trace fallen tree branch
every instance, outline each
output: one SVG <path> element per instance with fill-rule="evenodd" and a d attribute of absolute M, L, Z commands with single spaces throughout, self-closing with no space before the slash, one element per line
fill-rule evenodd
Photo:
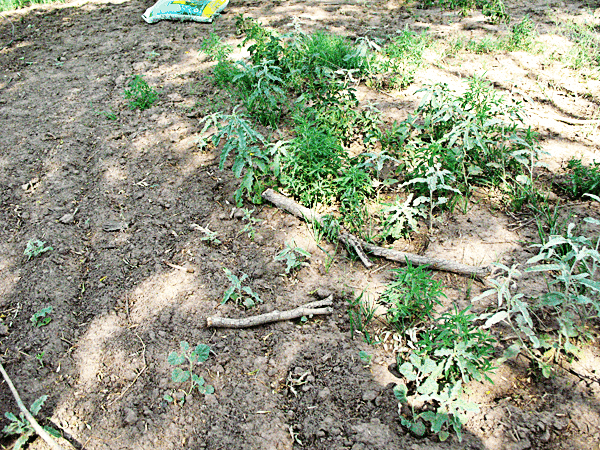
<path fill-rule="evenodd" d="M 436 270 L 441 270 L 470 276 L 483 277 L 489 274 L 489 267 L 477 267 L 438 258 L 431 258 L 411 253 L 402 252 L 377 246 L 366 242 L 348 233 L 339 233 L 338 240 L 346 245 L 353 247 L 365 265 L 365 266 L 370 267 L 372 263 L 366 264 L 367 258 L 360 255 L 363 249 L 368 252 L 387 259 L 406 264 L 407 261 L 412 264 L 419 265 L 427 265 Z M 262 197 L 276 206 L 305 221 L 315 221 L 323 226 L 323 216 L 315 212 L 310 209 L 298 204 L 293 200 L 270 189 L 263 192 Z"/>
<path fill-rule="evenodd" d="M 23 403 L 16 389 L 1 363 L 0 364 L 0 371 L 13 395 L 16 401 L 19 408 L 37 434 L 54 450 L 65 450 L 60 445 L 56 443 L 52 437 L 42 428 L 33 416 L 28 410 Z"/>
<path fill-rule="evenodd" d="M 269 313 L 241 319 L 235 319 L 219 317 L 207 317 L 207 327 L 238 328 L 246 328 L 274 322 L 294 319 L 306 316 L 331 314 L 334 310 L 331 308 L 332 302 L 332 295 L 323 300 L 309 303 L 292 310 L 284 311 L 273 311 Z"/>

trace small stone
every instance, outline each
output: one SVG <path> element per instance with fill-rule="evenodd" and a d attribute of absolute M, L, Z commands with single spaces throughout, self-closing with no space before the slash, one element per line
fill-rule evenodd
<path fill-rule="evenodd" d="M 321 399 L 326 399 L 330 397 L 331 395 L 331 391 L 330 389 L 326 387 L 318 392 L 318 397 Z"/>
<path fill-rule="evenodd" d="M 0 336 L 7 336 L 9 333 L 8 327 L 6 324 L 0 323 Z"/>
<path fill-rule="evenodd" d="M 376 399 L 378 395 L 378 392 L 374 390 L 365 390 L 362 395 L 362 400 L 366 402 L 367 401 L 372 401 Z"/>
<path fill-rule="evenodd" d="M 328 288 L 324 287 L 319 287 L 315 293 L 315 297 L 318 299 L 324 299 L 328 297 L 333 294 L 332 290 Z"/>
<path fill-rule="evenodd" d="M 125 412 L 124 422 L 128 425 L 132 425 L 136 423 L 138 419 L 138 416 L 136 411 L 130 408 L 125 408 L 124 412 Z"/>

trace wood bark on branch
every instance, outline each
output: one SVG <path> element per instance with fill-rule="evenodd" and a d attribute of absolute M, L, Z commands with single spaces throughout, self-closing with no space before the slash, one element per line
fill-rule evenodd
<path fill-rule="evenodd" d="M 406 264 L 408 262 L 417 265 L 427 265 L 436 270 L 441 270 L 470 276 L 483 277 L 489 274 L 489 267 L 476 267 L 452 261 L 436 258 L 432 258 L 410 253 L 402 252 L 377 246 L 366 242 L 349 233 L 339 233 L 338 240 L 348 246 L 353 247 L 367 268 L 371 266 L 371 263 L 367 264 L 365 262 L 366 258 L 361 255 L 362 250 L 390 260 Z M 313 221 L 323 225 L 323 216 L 315 212 L 310 209 L 298 204 L 293 200 L 281 194 L 277 193 L 270 188 L 263 192 L 262 197 L 276 206 L 305 221 Z"/>
<path fill-rule="evenodd" d="M 236 328 L 246 328 L 274 322 L 294 319 L 306 316 L 331 314 L 333 310 L 332 307 L 332 295 L 323 300 L 309 303 L 292 310 L 284 311 L 274 311 L 264 314 L 241 319 L 237 319 L 218 317 L 207 317 L 207 327 Z"/>

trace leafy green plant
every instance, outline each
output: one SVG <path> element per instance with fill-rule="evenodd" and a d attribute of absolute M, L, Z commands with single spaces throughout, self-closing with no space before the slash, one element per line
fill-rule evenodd
<path fill-rule="evenodd" d="M 359 357 L 361 361 L 366 367 L 370 366 L 373 358 L 373 355 L 361 350 L 360 352 L 359 350 Z"/>
<path fill-rule="evenodd" d="M 381 50 L 381 56 L 372 61 L 369 66 L 370 77 L 367 82 L 374 87 L 386 89 L 403 89 L 409 86 L 414 80 L 416 71 L 423 65 L 423 54 L 426 48 L 430 46 L 433 40 L 426 30 L 418 34 L 406 28 L 399 32 L 398 36 L 391 39 Z"/>
<path fill-rule="evenodd" d="M 36 327 L 41 327 L 49 324 L 52 319 L 48 314 L 49 314 L 53 311 L 53 307 L 51 305 L 41 309 L 33 314 L 30 320 Z"/>
<path fill-rule="evenodd" d="M 373 338 L 368 329 L 369 325 L 372 321 L 375 315 L 377 305 L 364 299 L 364 290 L 359 296 L 355 298 L 352 296 L 347 300 L 349 305 L 348 310 L 349 317 L 351 338 L 354 338 L 354 333 L 361 333 L 365 342 L 371 345 L 378 343 Z"/>
<path fill-rule="evenodd" d="M 221 242 L 218 238 L 218 233 L 214 232 L 207 228 L 194 224 L 193 228 L 198 230 L 202 232 L 203 236 L 199 239 L 202 241 L 208 241 L 210 244 L 219 245 L 221 244 Z"/>
<path fill-rule="evenodd" d="M 39 363 L 41 368 L 45 367 L 44 366 L 43 358 L 45 353 L 46 352 L 39 352 L 35 357 L 38 362 Z"/>
<path fill-rule="evenodd" d="M 257 64 L 249 64 L 239 61 L 240 71 L 232 78 L 231 83 L 237 86 L 238 92 L 248 113 L 262 124 L 266 126 L 276 127 L 280 120 L 287 101 L 286 93 L 282 87 L 284 82 L 281 77 L 281 68 L 275 65 L 273 61 L 263 61 Z"/>
<path fill-rule="evenodd" d="M 311 256 L 311 254 L 305 250 L 299 247 L 293 247 L 288 244 L 287 243 L 285 248 L 275 256 L 275 261 L 286 261 L 286 267 L 285 271 L 288 275 L 291 271 L 300 267 L 305 264 L 304 259 L 309 259 Z"/>
<path fill-rule="evenodd" d="M 531 50 L 535 42 L 536 35 L 537 35 L 534 22 L 530 19 L 528 15 L 525 15 L 519 23 L 512 26 L 510 36 L 506 46 L 508 50 L 524 50 L 526 51 Z"/>
<path fill-rule="evenodd" d="M 475 323 L 478 317 L 468 312 L 469 308 L 459 311 L 456 307 L 454 313 L 446 313 L 437 319 L 432 326 L 421 334 L 414 351 L 410 352 L 407 358 L 398 357 L 398 369 L 410 384 L 399 383 L 395 389 L 395 393 L 401 404 L 430 405 L 423 411 L 419 412 L 412 406 L 410 414 L 405 415 L 400 407 L 401 423 L 414 433 L 421 436 L 425 434 L 428 426 L 442 441 L 447 439 L 452 429 L 462 441 L 462 426 L 466 419 L 466 412 L 478 411 L 478 405 L 464 401 L 462 386 L 472 380 L 492 382 L 487 374 L 493 372 L 492 357 L 496 340 L 486 331 L 480 329 Z"/>
<path fill-rule="evenodd" d="M 45 244 L 47 243 L 37 239 L 33 239 L 28 241 L 26 247 L 23 254 L 27 257 L 29 261 L 32 257 L 37 257 L 46 252 L 54 250 L 51 246 L 46 247 Z"/>
<path fill-rule="evenodd" d="M 533 303 L 525 302 L 523 293 L 514 291 L 517 287 L 515 281 L 521 274 L 516 265 L 509 267 L 497 263 L 503 274 L 490 282 L 494 286 L 472 301 L 477 301 L 489 295 L 496 295 L 498 299 L 498 310 L 487 318 L 485 327 L 489 327 L 501 321 L 505 322 L 515 331 L 516 337 L 515 342 L 507 348 L 500 362 L 524 352 L 531 360 L 535 362 L 546 378 L 552 374 L 552 363 L 562 354 L 578 355 L 576 340 L 587 336 L 586 325 L 590 319 L 600 317 L 600 309 L 598 273 L 600 237 L 593 241 L 584 235 L 575 235 L 575 223 L 570 223 L 564 235 L 551 235 L 545 243 L 533 245 L 540 249 L 539 254 L 529 259 L 525 271 L 543 274 L 547 282 L 546 291 L 537 297 Z M 556 333 L 541 332 L 539 325 L 539 316 L 546 316 L 545 324 L 554 321 L 556 325 Z M 591 226 L 600 225 L 600 220 L 585 217 L 584 221 Z M 599 197 L 590 195 L 595 201 L 600 201 Z"/>
<path fill-rule="evenodd" d="M 567 162 L 567 166 L 570 172 L 567 175 L 567 191 L 572 198 L 580 198 L 587 193 L 596 195 L 600 195 L 600 163 L 594 162 L 588 166 L 584 166 L 580 160 L 576 158 L 573 158 Z"/>
<path fill-rule="evenodd" d="M 234 175 L 238 178 L 243 177 L 240 187 L 236 190 L 234 198 L 238 206 L 242 206 L 242 198 L 245 192 L 252 202 L 258 203 L 262 202 L 261 195 L 266 179 L 278 175 L 280 158 L 281 144 L 268 145 L 264 137 L 257 131 L 253 127 L 243 114 L 236 112 L 237 107 L 230 116 L 219 113 L 215 113 L 204 118 L 200 121 L 204 126 L 201 134 L 205 134 L 213 125 L 217 130 L 212 136 L 212 143 L 217 147 L 224 141 L 220 157 L 219 170 L 223 170 L 230 153 L 235 152 L 232 168 Z"/>
<path fill-rule="evenodd" d="M 509 186 L 517 184 L 524 186 L 530 193 L 533 188 L 533 170 L 538 164 L 539 144 L 535 133 L 519 126 L 523 119 L 522 107 L 519 103 L 507 101 L 483 79 L 476 77 L 469 82 L 469 87 L 463 95 L 459 96 L 450 91 L 447 85 L 437 85 L 422 89 L 425 94 L 415 114 L 405 121 L 412 137 L 405 147 L 405 166 L 410 178 L 424 177 L 425 171 L 439 163 L 441 170 L 448 170 L 461 183 L 455 187 L 468 194 L 471 184 L 491 184 L 509 190 Z"/>
<path fill-rule="evenodd" d="M 417 436 L 424 436 L 429 428 L 432 433 L 436 434 L 441 441 L 447 440 L 450 435 L 450 431 L 454 431 L 461 442 L 462 440 L 462 427 L 467 418 L 465 413 L 479 411 L 478 404 L 466 402 L 463 397 L 462 380 L 454 383 L 444 383 L 442 377 L 445 362 L 443 359 L 437 362 L 430 358 L 424 357 L 411 353 L 409 359 L 400 366 L 401 373 L 409 382 L 413 382 L 417 388 L 410 390 L 403 382 L 394 387 L 394 393 L 399 402 L 399 412 L 402 425 L 406 427 Z M 401 405 L 409 405 L 413 403 L 430 402 L 433 406 L 428 410 L 417 412 L 414 407 L 410 407 L 410 413 L 405 414 Z"/>
<path fill-rule="evenodd" d="M 201 343 L 192 349 L 187 341 L 181 341 L 180 344 L 181 353 L 173 351 L 168 356 L 167 361 L 172 366 L 183 366 L 186 368 L 176 367 L 172 368 L 171 378 L 174 383 L 181 383 L 190 382 L 189 387 L 181 401 L 183 402 L 187 396 L 191 395 L 193 390 L 195 389 L 202 394 L 207 395 L 215 393 L 212 385 L 206 384 L 204 378 L 194 373 L 194 369 L 195 365 L 200 364 L 206 361 L 210 354 L 210 346 Z M 173 396 L 169 394 L 165 394 L 163 398 L 171 403 L 175 401 Z"/>
<path fill-rule="evenodd" d="M 399 198 L 396 199 L 394 203 L 388 204 L 384 204 L 384 208 L 378 213 L 384 218 L 383 227 L 383 231 L 381 235 L 384 239 L 390 236 L 395 239 L 405 236 L 411 231 L 418 231 L 418 217 L 426 217 L 419 205 L 415 205 L 413 201 L 414 194 L 410 193 L 404 201 Z"/>
<path fill-rule="evenodd" d="M 317 203 L 330 204 L 334 201 L 338 194 L 336 182 L 342 170 L 346 154 L 339 142 L 328 129 L 316 122 L 301 120 L 296 129 L 296 135 L 287 152 L 282 159 L 281 168 L 281 183 L 291 194 L 300 198 L 301 203 L 311 206 Z"/>
<path fill-rule="evenodd" d="M 413 178 L 402 185 L 412 185 L 420 183 L 427 185 L 428 197 L 420 197 L 415 200 L 413 204 L 416 207 L 425 202 L 429 204 L 429 212 L 428 216 L 429 222 L 429 229 L 432 230 L 433 218 L 433 209 L 448 202 L 449 197 L 439 195 L 448 192 L 460 193 L 460 191 L 447 183 L 455 180 L 451 171 L 441 168 L 441 163 L 437 163 L 432 166 L 427 167 L 427 171 L 424 177 Z"/>
<path fill-rule="evenodd" d="M 392 270 L 395 280 L 389 283 L 379 299 L 379 303 L 383 304 L 388 308 L 386 314 L 387 322 L 401 331 L 414 326 L 425 323 L 431 319 L 435 305 L 441 305 L 440 297 L 444 296 L 441 282 L 434 280 L 425 266 L 413 266 L 409 261 L 405 267 Z"/>
<path fill-rule="evenodd" d="M 129 100 L 129 108 L 133 110 L 138 109 L 143 111 L 151 107 L 158 99 L 158 93 L 151 87 L 146 82 L 141 75 L 136 75 L 131 77 L 128 84 L 128 88 L 124 92 L 124 97 Z"/>
<path fill-rule="evenodd" d="M 227 289 L 221 302 L 223 304 L 230 300 L 231 300 L 238 304 L 241 304 L 247 308 L 250 308 L 254 306 L 258 303 L 262 303 L 262 301 L 258 295 L 248 286 L 243 286 L 243 282 L 248 278 L 248 275 L 244 273 L 239 278 L 230 270 L 226 268 L 223 269 L 232 286 Z"/>
<path fill-rule="evenodd" d="M 20 450 L 25 446 L 27 442 L 35 433 L 35 431 L 22 412 L 17 416 L 7 411 L 4 416 L 11 422 L 3 428 L 2 432 L 6 435 L 20 435 L 13 445 L 11 449 Z M 47 395 L 43 395 L 32 403 L 29 409 L 30 413 L 34 416 L 38 415 L 44 403 L 48 397 Z M 43 426 L 44 429 L 51 435 L 58 438 L 61 437 L 61 433 L 55 429 L 49 426 Z"/>
<path fill-rule="evenodd" d="M 263 221 L 262 219 L 258 219 L 252 216 L 255 210 L 254 209 L 250 210 L 245 208 L 242 209 L 243 215 L 242 219 L 241 217 L 242 222 L 246 222 L 244 226 L 240 231 L 239 234 L 247 233 L 247 234 L 250 239 L 254 239 L 255 231 L 255 225 Z"/>
<path fill-rule="evenodd" d="M 208 37 L 203 40 L 200 45 L 200 51 L 206 54 L 210 61 L 222 61 L 226 59 L 233 50 L 233 46 L 223 43 L 221 37 L 215 33 L 211 32 Z"/>

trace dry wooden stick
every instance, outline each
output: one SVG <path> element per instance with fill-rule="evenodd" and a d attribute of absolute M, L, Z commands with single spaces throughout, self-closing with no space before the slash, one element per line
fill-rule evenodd
<path fill-rule="evenodd" d="M 331 307 L 332 303 L 332 295 L 323 300 L 309 303 L 292 310 L 284 311 L 274 311 L 261 315 L 239 319 L 235 319 L 219 317 L 207 317 L 207 327 L 240 328 L 246 328 L 278 321 L 289 320 L 305 316 L 330 314 L 334 311 Z"/>
<path fill-rule="evenodd" d="M 65 450 L 61 446 L 54 441 L 54 440 L 39 424 L 24 405 L 17 391 L 10 378 L 4 369 L 3 365 L 0 362 L 0 372 L 1 372 L 15 399 L 19 408 L 37 434 L 54 450 Z"/>
<path fill-rule="evenodd" d="M 340 233 L 338 239 L 346 245 L 350 244 L 356 249 L 362 249 L 377 256 L 383 257 L 387 259 L 402 263 L 408 262 L 417 265 L 429 265 L 432 269 L 447 271 L 472 276 L 483 277 L 489 274 L 489 267 L 476 267 L 452 261 L 436 258 L 431 258 L 411 253 L 402 252 L 381 247 L 368 243 L 348 233 Z M 278 207 L 294 215 L 307 221 L 315 221 L 323 225 L 323 216 L 309 209 L 298 204 L 290 198 L 275 192 L 271 189 L 267 189 L 262 195 L 264 199 L 269 201 Z M 362 259 L 363 259 L 358 250 L 357 252 Z"/>

